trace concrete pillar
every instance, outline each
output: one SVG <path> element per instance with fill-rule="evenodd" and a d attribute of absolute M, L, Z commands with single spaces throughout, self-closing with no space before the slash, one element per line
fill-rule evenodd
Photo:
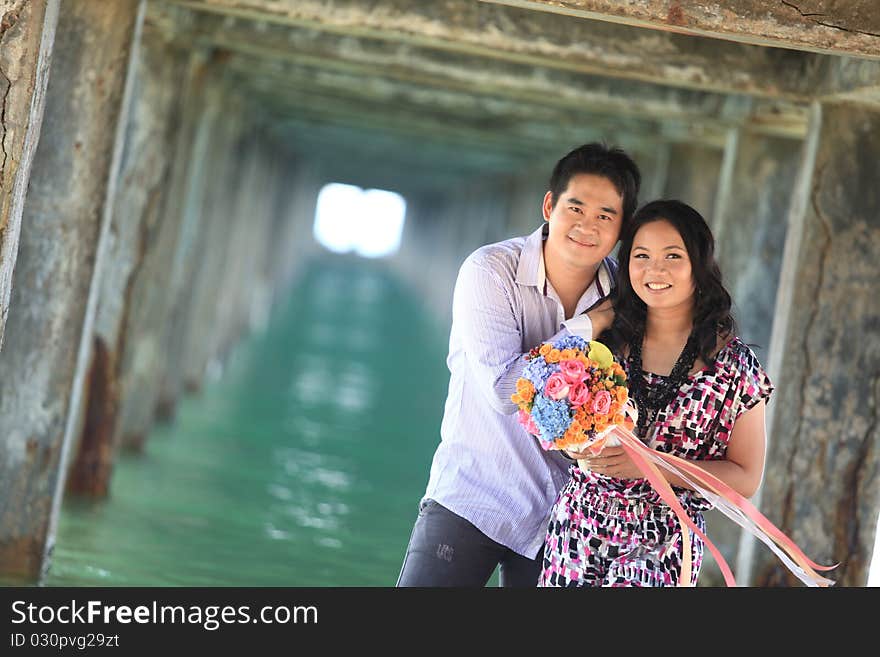
<path fill-rule="evenodd" d="M 272 279 L 276 282 L 273 292 L 273 305 L 278 305 L 285 302 L 295 281 L 301 274 L 303 265 L 321 248 L 313 236 L 313 230 L 317 198 L 321 185 L 317 172 L 307 161 L 302 161 L 289 154 L 281 157 L 278 183 L 275 233 L 278 237 L 273 244 L 274 253 L 270 257 L 273 266 Z"/>
<path fill-rule="evenodd" d="M 92 358 L 85 394 L 85 417 L 67 482 L 68 492 L 102 498 L 109 492 L 114 455 L 120 432 L 120 418 L 133 407 L 140 408 L 147 399 L 132 383 L 131 352 L 139 346 L 144 330 L 143 317 L 162 317 L 160 304 L 166 297 L 169 283 L 161 277 L 172 269 L 168 261 L 173 250 L 161 236 L 169 232 L 167 224 L 181 225 L 179 215 L 170 217 L 163 213 L 169 190 L 176 187 L 176 175 L 184 179 L 185 157 L 174 157 L 176 140 L 191 138 L 178 120 L 195 94 L 204 92 L 193 71 L 188 71 L 188 56 L 170 47 L 158 30 L 146 23 L 138 50 L 134 90 L 118 192 L 113 202 L 114 208 L 95 322 Z M 151 298 L 144 294 L 145 288 L 161 290 Z M 156 359 L 141 359 L 137 361 L 148 368 Z M 202 75 L 202 66 L 195 73 Z"/>
<path fill-rule="evenodd" d="M 726 207 L 720 208 L 715 224 L 724 227 L 716 237 L 716 251 L 725 284 L 733 298 L 740 336 L 750 344 L 762 363 L 766 363 L 774 317 L 775 303 L 785 241 L 788 212 L 803 145 L 801 140 L 768 137 L 745 132 L 739 135 L 736 160 L 731 181 L 732 194 L 727 195 Z"/>
<path fill-rule="evenodd" d="M 242 169 L 233 204 L 230 231 L 228 235 L 228 256 L 218 281 L 223 301 L 217 305 L 216 322 L 210 356 L 221 364 L 225 362 L 233 346 L 252 330 L 267 320 L 269 296 L 268 284 L 261 265 L 267 261 L 272 217 L 268 202 L 271 196 L 267 183 L 270 175 L 268 166 L 273 156 L 263 128 L 258 125 L 249 128 L 246 138 L 242 142 Z M 259 117 L 254 111 L 246 111 L 249 121 L 260 121 Z"/>
<path fill-rule="evenodd" d="M 639 197 L 639 205 L 654 200 L 662 198 L 666 189 L 670 172 L 670 160 L 672 145 L 667 142 L 658 142 L 641 152 L 634 155 L 635 160 L 639 167 L 642 175 Z"/>
<path fill-rule="evenodd" d="M 8 313 L 13 273 L 18 252 L 22 212 L 34 155 L 39 140 L 45 103 L 45 95 L 59 9 L 59 0 L 18 0 L 0 14 L 0 95 L 3 99 L 0 127 L 0 145 L 2 149 L 2 161 L 0 165 L 0 344 L 1 348 Z"/>
<path fill-rule="evenodd" d="M 181 367 L 182 386 L 193 393 L 201 388 L 207 366 L 215 356 L 213 336 L 224 327 L 217 325 L 218 307 L 224 293 L 219 282 L 223 277 L 223 273 L 237 255 L 234 251 L 233 233 L 237 224 L 235 212 L 247 139 L 244 122 L 246 118 L 238 98 L 228 97 L 224 110 L 224 117 L 211 141 L 212 149 L 208 156 L 206 176 L 210 183 L 207 189 L 202 211 L 205 218 L 198 240 L 200 257 L 193 272 L 185 316 L 176 320 L 176 328 L 181 332 L 172 339 L 184 341 L 176 346 L 172 346 L 169 352 L 180 356 L 179 362 L 168 367 Z"/>
<path fill-rule="evenodd" d="M 121 440 L 127 447 L 141 449 L 154 417 L 170 421 L 175 413 L 176 405 L 184 391 L 185 362 L 190 346 L 189 333 L 195 320 L 195 306 L 201 308 L 205 266 L 211 266 L 212 275 L 217 276 L 219 249 L 226 248 L 222 230 L 228 215 L 228 202 L 217 202 L 217 195 L 234 193 L 237 182 L 227 169 L 237 161 L 232 151 L 241 129 L 241 116 L 237 99 L 229 94 L 221 80 L 206 85 L 207 94 L 199 101 L 197 93 L 193 95 L 193 104 L 186 120 L 194 129 L 191 141 L 182 140 L 178 146 L 189 165 L 175 197 L 177 201 L 167 211 L 171 218 L 180 215 L 182 222 L 175 244 L 173 287 L 168 292 L 162 332 L 157 338 L 158 350 L 154 371 L 141 379 L 141 389 L 151 402 L 145 407 L 138 408 L 125 425 Z M 210 326 L 200 325 L 201 341 L 196 348 L 203 349 Z M 208 70 L 197 66 L 197 77 L 203 80 L 210 77 Z"/>
<path fill-rule="evenodd" d="M 877 184 L 876 155 L 880 150 L 880 108 L 853 104 L 827 104 L 817 111 L 808 142 L 815 142 L 816 153 L 811 175 L 802 177 L 798 198 L 793 199 L 777 305 L 777 322 L 771 343 L 770 373 L 777 386 L 772 413 L 768 460 L 760 509 L 813 559 L 826 564 L 842 562 L 830 576 L 842 586 L 865 586 L 880 506 L 877 409 L 880 404 L 880 344 L 876 339 L 880 310 L 876 300 L 877 263 L 880 258 L 880 188 Z M 797 581 L 760 546 L 754 553 L 755 584 L 763 586 L 793 584 Z"/>
<path fill-rule="evenodd" d="M 670 154 L 668 168 L 668 176 L 663 196 L 669 199 L 679 199 L 697 209 L 710 222 L 715 205 L 715 197 L 722 164 L 722 150 L 697 144 L 676 143 L 670 146 Z"/>
<path fill-rule="evenodd" d="M 170 174 L 167 204 L 161 210 L 151 243 L 131 290 L 132 308 L 126 320 L 126 338 L 120 372 L 123 387 L 116 441 L 127 449 L 141 450 L 153 424 L 163 370 L 170 315 L 174 304 L 187 284 L 188 261 L 203 257 L 196 238 L 203 215 L 201 210 L 207 179 L 206 167 L 214 128 L 220 119 L 223 88 L 214 81 L 212 64 L 196 51 L 189 60 L 187 76 L 188 83 L 181 114 L 181 126 L 175 148 L 175 162 Z"/>
<path fill-rule="evenodd" d="M 61 501 L 68 449 L 79 422 L 81 392 L 88 365 L 100 273 L 121 150 L 125 114 L 124 97 L 132 44 L 142 15 L 143 2 L 128 0 L 108 4 L 99 0 L 85 0 L 67 5 L 58 25 L 41 139 L 35 156 L 25 208 L 4 349 L 0 355 L 0 474 L 6 499 L 16 501 L 0 512 L 0 570 L 4 575 L 35 579 L 48 562 Z"/>
<path fill-rule="evenodd" d="M 716 256 L 720 264 L 724 283 L 733 298 L 739 336 L 751 346 L 766 367 L 784 244 L 789 204 L 803 144 L 798 140 L 768 137 L 733 129 L 729 136 L 721 170 L 713 230 L 716 237 Z M 740 527 L 719 513 L 708 511 L 705 515 L 710 536 L 731 566 L 736 563 L 741 534 Z M 723 577 L 714 559 L 708 554 L 700 580 L 703 586 L 723 586 Z"/>

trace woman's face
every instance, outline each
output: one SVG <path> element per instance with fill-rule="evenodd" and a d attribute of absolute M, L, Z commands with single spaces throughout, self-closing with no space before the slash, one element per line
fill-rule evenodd
<path fill-rule="evenodd" d="M 690 259 L 681 235 L 666 219 L 658 219 L 642 226 L 635 234 L 629 261 L 629 274 L 634 292 L 652 309 L 674 309 L 680 307 L 692 308 L 695 289 Z"/>

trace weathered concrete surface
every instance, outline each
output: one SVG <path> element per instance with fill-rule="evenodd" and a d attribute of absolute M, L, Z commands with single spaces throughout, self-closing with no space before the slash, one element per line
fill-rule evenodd
<path fill-rule="evenodd" d="M 8 312 L 13 273 L 17 257 L 22 211 L 33 159 L 39 139 L 45 100 L 45 94 L 60 0 L 5 2 L 0 14 L 0 126 L 0 348 L 2 343 Z"/>
<path fill-rule="evenodd" d="M 785 239 L 789 204 L 803 144 L 798 140 L 766 138 L 744 130 L 736 136 L 726 201 L 716 212 L 713 231 L 716 238 L 716 256 L 720 265 L 725 286 L 731 294 L 740 337 L 749 343 L 764 366 L 768 366 L 768 354 Z M 736 565 L 741 533 L 740 527 L 718 512 L 705 513 L 710 536 L 731 566 Z M 708 554 L 700 579 L 702 586 L 724 586 L 724 580 L 715 560 Z"/>
<path fill-rule="evenodd" d="M 241 158 L 247 131 L 245 109 L 240 99 L 232 97 L 227 103 L 222 121 L 218 121 L 211 137 L 205 163 L 207 167 L 205 177 L 210 183 L 206 188 L 201 212 L 205 220 L 201 223 L 198 234 L 199 258 L 194 264 L 186 291 L 186 304 L 174 322 L 176 330 L 172 340 L 177 346 L 169 347 L 168 354 L 180 356 L 179 362 L 169 365 L 169 369 L 178 369 L 183 390 L 196 391 L 201 388 L 208 364 L 215 355 L 212 351 L 214 337 L 221 329 L 216 323 L 217 306 L 223 302 L 223 292 L 219 282 L 234 250 L 231 237 L 237 221 L 234 211 L 241 181 Z"/>
<path fill-rule="evenodd" d="M 471 104 L 485 98 L 494 101 L 493 115 L 503 109 L 502 99 L 510 100 L 514 112 L 522 102 L 533 110 L 540 99 L 554 97 L 553 105 L 544 104 L 544 111 L 581 112 L 585 110 L 597 114 L 690 120 L 715 117 L 728 98 L 724 94 L 676 88 L 649 82 L 618 79 L 563 70 L 525 61 L 506 61 L 467 53 L 447 52 L 440 54 L 433 48 L 377 38 L 361 37 L 277 24 L 271 25 L 245 20 L 230 20 L 217 15 L 199 13 L 194 23 L 192 38 L 208 47 L 219 47 L 238 54 L 247 73 L 254 77 L 272 76 L 288 82 L 281 87 L 325 86 L 357 91 L 368 97 L 389 96 L 398 86 L 404 94 L 410 89 L 418 89 L 423 97 L 432 92 L 442 101 L 446 94 L 468 94 Z M 352 89 L 346 76 L 357 76 L 361 82 Z M 641 102 L 631 102 L 637 95 Z"/>
<path fill-rule="evenodd" d="M 130 317 L 144 311 L 160 313 L 162 309 L 150 305 L 140 292 L 144 286 L 160 286 L 166 293 L 169 286 L 157 278 L 160 274 L 172 270 L 167 261 L 151 268 L 156 259 L 148 254 L 164 244 L 159 238 L 167 189 L 175 187 L 170 173 L 182 174 L 186 164 L 172 157 L 180 123 L 186 80 L 188 54 L 176 51 L 148 22 L 142 33 L 136 61 L 134 94 L 128 121 L 127 136 L 113 210 L 94 328 L 92 363 L 85 393 L 85 419 L 67 481 L 67 492 L 95 497 L 105 497 L 109 491 L 115 450 L 120 431 L 120 404 L 134 402 L 123 373 L 124 353 L 137 343 L 144 325 L 130 326 Z"/>
<path fill-rule="evenodd" d="M 279 171 L 285 182 L 278 191 L 279 195 L 275 212 L 275 227 L 272 233 L 277 236 L 270 259 L 272 268 L 270 276 L 275 283 L 272 292 L 272 307 L 276 308 L 288 298 L 290 290 L 302 271 L 304 264 L 321 249 L 313 235 L 313 230 L 318 193 L 323 185 L 318 173 L 309 162 L 299 159 L 294 154 L 285 154 L 279 164 Z"/>
<path fill-rule="evenodd" d="M 760 0 L 727 0 L 723 2 L 707 2 L 703 0 L 681 0 L 658 2 L 654 0 L 630 0 L 624 3 L 613 0 L 482 0 L 495 3 L 563 13 L 567 15 L 622 23 L 687 34 L 724 38 L 745 43 L 798 49 L 837 54 L 853 54 L 880 59 L 880 17 L 874 0 L 799 0 L 771 2 Z"/>
<path fill-rule="evenodd" d="M 270 0 L 174 0 L 175 5 L 263 22 L 262 28 L 275 23 L 346 35 L 396 42 L 420 47 L 605 76 L 639 80 L 696 89 L 798 98 L 808 96 L 816 82 L 813 75 L 823 61 L 820 55 L 786 50 L 765 48 L 588 20 L 544 12 L 462 0 L 451 0 L 441 3 L 427 3 L 416 0 L 388 0 L 379 4 L 366 4 L 353 0 L 338 0 L 331 5 L 317 0 L 282 2 Z M 548 8 L 548 3 L 534 3 L 533 8 Z"/>
<path fill-rule="evenodd" d="M 221 364 L 226 362 L 234 345 L 253 330 L 265 325 L 268 315 L 269 292 L 270 284 L 267 278 L 268 251 L 272 238 L 270 231 L 273 225 L 272 206 L 274 195 L 271 190 L 277 172 L 271 172 L 272 152 L 258 113 L 250 109 L 248 119 L 256 124 L 250 127 L 239 152 L 241 170 L 234 201 L 230 206 L 230 229 L 227 235 L 227 249 L 225 262 L 219 277 L 215 281 L 223 300 L 215 306 L 214 329 L 208 339 L 210 358 Z"/>
<path fill-rule="evenodd" d="M 750 344 L 762 363 L 766 363 L 774 316 L 774 309 L 785 240 L 788 211 L 803 143 L 795 140 L 762 138 L 746 132 L 739 136 L 739 145 L 733 176 L 733 192 L 722 215 L 716 218 L 717 255 L 726 286 L 731 293 L 740 336 Z"/>
<path fill-rule="evenodd" d="M 716 190 L 723 154 L 720 149 L 694 145 L 673 144 L 671 147 L 668 166 L 669 170 L 664 196 L 666 198 L 682 200 L 697 209 L 707 220 L 711 221 L 715 200 Z"/>
<path fill-rule="evenodd" d="M 166 355 L 173 314 L 187 293 L 192 269 L 191 261 L 201 256 L 199 236 L 203 222 L 211 218 L 203 213 L 204 198 L 211 181 L 208 174 L 212 156 L 218 157 L 211 142 L 222 114 L 224 89 L 214 60 L 195 50 L 184 59 L 184 88 L 176 119 L 179 128 L 171 148 L 173 162 L 167 182 L 167 195 L 158 215 L 156 230 L 137 277 L 132 284 L 132 308 L 127 318 L 125 330 L 126 335 L 120 376 L 124 386 L 116 435 L 117 443 L 131 449 L 141 449 L 153 425 L 162 379 L 168 366 Z"/>
<path fill-rule="evenodd" d="M 59 22 L 41 137 L 35 157 L 22 222 L 19 257 L 15 273 L 5 345 L 0 358 L 0 478 L 4 483 L 4 506 L 0 512 L 0 570 L 4 575 L 35 579 L 48 561 L 63 488 L 67 437 L 71 437 L 78 407 L 78 390 L 88 365 L 83 333 L 94 313 L 93 276 L 99 265 L 108 191 L 113 185 L 114 148 L 138 6 L 137 0 L 108 3 L 97 0 L 86 0 L 68 5 Z"/>
<path fill-rule="evenodd" d="M 811 558 L 821 563 L 842 563 L 830 576 L 842 586 L 865 586 L 874 541 L 880 497 L 878 470 L 878 405 L 880 401 L 880 344 L 876 339 L 880 319 L 876 296 L 877 264 L 880 253 L 880 191 L 876 177 L 876 155 L 880 150 L 880 110 L 842 104 L 823 107 L 819 147 L 794 280 L 784 357 L 776 383 L 775 408 L 761 507 L 766 516 L 797 542 Z M 758 548 L 756 578 L 757 585 L 785 585 L 795 583 L 783 568 Z"/>

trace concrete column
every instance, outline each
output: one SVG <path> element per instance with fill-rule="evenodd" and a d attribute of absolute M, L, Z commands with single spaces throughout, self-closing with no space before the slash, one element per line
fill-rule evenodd
<path fill-rule="evenodd" d="M 829 103 L 821 107 L 821 121 L 815 120 L 808 141 L 816 144 L 815 164 L 811 176 L 803 178 L 799 196 L 793 200 L 777 304 L 777 321 L 772 338 L 770 372 L 777 387 L 772 409 L 771 437 L 760 509 L 813 559 L 821 563 L 842 563 L 830 576 L 842 586 L 865 586 L 880 506 L 880 477 L 878 473 L 878 407 L 880 403 L 880 344 L 876 339 L 880 308 L 876 302 L 877 263 L 880 258 L 880 188 L 877 184 L 876 153 L 880 151 L 880 107 Z M 764 549 L 755 551 L 755 583 L 762 586 L 795 584 L 795 579 Z"/>
<path fill-rule="evenodd" d="M 774 316 L 775 302 L 785 240 L 788 212 L 803 145 L 801 140 L 768 137 L 744 132 L 738 138 L 738 150 L 726 206 L 720 209 L 715 224 L 724 227 L 720 236 L 716 235 L 716 251 L 725 284 L 733 298 L 740 336 L 752 346 L 762 363 L 766 364 Z"/>
<path fill-rule="evenodd" d="M 703 145 L 678 143 L 670 146 L 670 156 L 668 166 L 668 176 L 663 196 L 670 199 L 679 199 L 694 207 L 709 221 L 711 220 L 722 162 L 722 150 Z"/>
<path fill-rule="evenodd" d="M 667 142 L 660 142 L 651 145 L 650 149 L 635 155 L 635 159 L 640 169 L 642 176 L 639 197 L 639 205 L 654 200 L 662 198 L 665 192 L 670 174 L 670 161 L 672 146 Z"/>
<path fill-rule="evenodd" d="M 284 303 L 287 299 L 293 284 L 300 274 L 304 265 L 320 248 L 313 235 L 313 229 L 317 198 L 321 185 L 315 169 L 307 162 L 297 160 L 293 155 L 283 155 L 279 163 L 276 218 L 275 232 L 278 236 L 273 245 L 274 253 L 270 257 L 273 268 L 271 276 L 275 283 L 273 294 L 273 305 Z"/>
<path fill-rule="evenodd" d="M 789 204 L 803 144 L 798 140 L 767 137 L 743 131 L 731 131 L 724 157 L 713 232 L 716 236 L 716 256 L 720 265 L 725 285 L 731 294 L 740 337 L 749 344 L 766 367 L 784 244 Z M 736 563 L 742 530 L 738 526 L 718 512 L 709 512 L 705 514 L 710 535 L 730 565 Z M 700 580 L 703 586 L 723 586 L 723 576 L 710 554 L 706 560 Z"/>
<path fill-rule="evenodd" d="M 144 318 L 163 317 L 162 306 L 168 291 L 167 275 L 172 269 L 169 263 L 173 250 L 162 236 L 170 232 L 167 223 L 179 230 L 180 214 L 170 217 L 163 213 L 169 190 L 177 187 L 176 177 L 185 178 L 186 155 L 174 157 L 176 139 L 191 140 L 190 127 L 181 128 L 180 116 L 186 116 L 185 106 L 205 90 L 197 83 L 205 65 L 188 67 L 189 56 L 171 48 L 159 31 L 146 23 L 138 51 L 135 85 L 118 192 L 116 196 L 95 323 L 92 358 L 85 394 L 85 420 L 67 482 L 68 492 L 96 497 L 106 496 L 109 490 L 116 444 L 119 438 L 121 417 L 130 415 L 132 407 L 139 409 L 150 400 L 135 384 L 131 361 L 149 368 L 157 359 L 131 358 L 132 352 L 139 348 L 145 328 Z M 162 293 L 146 295 L 144 289 L 159 289 Z"/>
<path fill-rule="evenodd" d="M 81 391 L 88 366 L 99 279 L 121 151 L 125 115 L 124 100 L 131 48 L 142 14 L 143 2 L 128 0 L 108 4 L 99 0 L 85 0 L 70 4 L 59 21 L 41 139 L 36 152 L 23 216 L 18 264 L 16 268 L 4 349 L 0 356 L 0 478 L 4 483 L 4 496 L 13 502 L 0 511 L 0 572 L 32 580 L 47 566 L 62 496 L 68 449 L 79 422 Z"/>
<path fill-rule="evenodd" d="M 198 239 L 200 257 L 193 274 L 185 316 L 179 319 L 177 325 L 180 334 L 174 337 L 174 341 L 183 340 L 178 346 L 172 346 L 169 352 L 179 354 L 181 360 L 170 367 L 180 367 L 183 387 L 192 392 L 201 388 L 208 363 L 215 357 L 213 336 L 222 329 L 217 323 L 218 306 L 224 293 L 220 283 L 224 272 L 237 255 L 234 251 L 233 233 L 237 225 L 235 210 L 247 140 L 244 125 L 245 117 L 238 98 L 228 97 L 224 109 L 224 120 L 219 123 L 217 132 L 211 142 L 212 148 L 208 156 L 206 177 L 210 182 L 203 206 L 204 223 Z"/>
<path fill-rule="evenodd" d="M 177 203 L 167 211 L 172 217 L 179 214 L 183 219 L 175 246 L 173 285 L 167 296 L 168 304 L 163 322 L 164 329 L 159 337 L 155 372 L 142 380 L 144 392 L 153 403 L 138 410 L 137 422 L 127 422 L 122 435 L 123 444 L 131 448 L 140 449 L 154 418 L 169 420 L 174 416 L 177 402 L 183 393 L 186 373 L 185 359 L 194 355 L 188 352 L 190 333 L 196 320 L 195 307 L 203 308 L 202 289 L 213 281 L 205 280 L 205 268 L 210 266 L 211 276 L 217 276 L 221 264 L 218 260 L 227 244 L 224 238 L 231 200 L 217 201 L 218 195 L 234 194 L 238 182 L 228 168 L 238 163 L 233 151 L 241 129 L 241 116 L 237 99 L 230 95 L 221 80 L 207 85 L 207 94 L 200 102 L 194 97 L 193 114 L 186 120 L 196 126 L 193 143 L 181 142 L 180 149 L 193 149 L 184 156 L 190 164 L 180 188 Z M 202 332 L 195 349 L 202 350 L 213 327 L 199 323 L 197 330 Z M 205 79 L 209 74 L 206 68 L 198 76 Z"/>
<path fill-rule="evenodd" d="M 22 212 L 34 155 L 39 140 L 45 103 L 45 97 L 60 0 L 19 0 L 14 3 L 8 3 L 0 16 L 0 95 L 3 99 L 0 126 L 0 144 L 2 152 L 0 164 L 0 344 L 1 348 L 8 313 L 12 279 L 18 251 Z"/>

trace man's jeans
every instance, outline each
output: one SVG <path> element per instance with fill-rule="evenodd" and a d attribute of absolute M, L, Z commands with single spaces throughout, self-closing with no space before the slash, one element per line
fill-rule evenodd
<path fill-rule="evenodd" d="M 535 559 L 529 559 L 490 539 L 468 521 L 450 511 L 435 501 L 428 498 L 420 504 L 418 517 L 414 526 L 397 584 L 398 587 L 484 587 L 497 566 L 501 564 L 500 581 L 501 587 L 536 587 L 541 568 L 543 552 Z"/>

